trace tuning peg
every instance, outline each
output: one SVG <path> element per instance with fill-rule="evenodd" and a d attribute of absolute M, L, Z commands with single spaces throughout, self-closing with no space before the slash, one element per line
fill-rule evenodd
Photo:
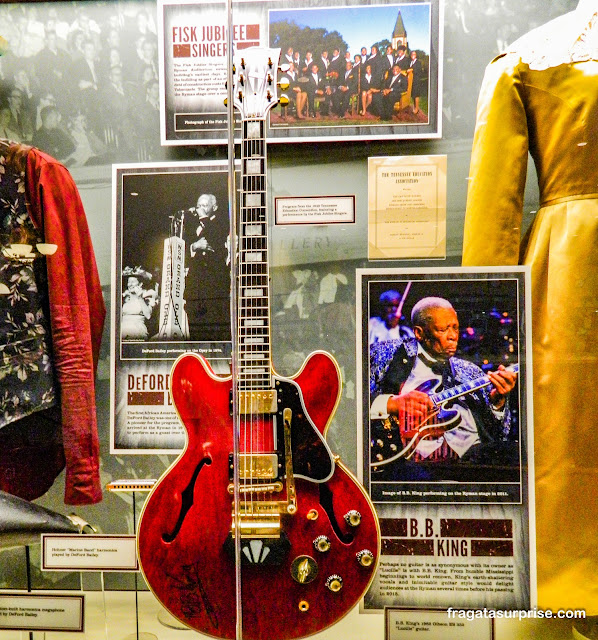
<path fill-rule="evenodd" d="M 273 67 L 273 64 L 271 58 L 268 58 L 268 67 L 271 68 Z"/>
<path fill-rule="evenodd" d="M 286 106 L 288 105 L 290 101 L 287 95 L 283 94 L 279 97 L 279 102 L 280 106 Z"/>
<path fill-rule="evenodd" d="M 288 78 L 284 77 L 278 82 L 278 86 L 284 91 L 288 89 L 290 85 Z"/>
<path fill-rule="evenodd" d="M 268 85 L 272 85 L 272 77 L 268 72 L 267 77 L 267 81 Z"/>
<path fill-rule="evenodd" d="M 245 68 L 245 62 L 244 58 L 241 58 L 241 66 L 244 70 Z"/>
<path fill-rule="evenodd" d="M 232 73 L 235 74 L 236 72 L 236 68 L 234 64 L 233 63 L 232 69 Z"/>
<path fill-rule="evenodd" d="M 228 89 L 228 83 L 229 82 L 225 81 L 225 89 Z"/>
<path fill-rule="evenodd" d="M 224 98 L 224 102 L 223 100 L 225 106 L 227 106 L 228 102 L 228 98 Z"/>
<path fill-rule="evenodd" d="M 269 103 L 272 99 L 272 95 L 270 91 L 267 91 L 266 97 Z"/>
<path fill-rule="evenodd" d="M 239 101 L 242 101 L 243 99 L 243 95 L 242 91 L 239 91 L 238 93 L 238 97 Z"/>
<path fill-rule="evenodd" d="M 239 84 L 242 86 L 244 86 L 244 78 L 243 74 L 240 74 L 239 79 Z"/>
<path fill-rule="evenodd" d="M 283 72 L 283 73 L 288 71 L 290 68 L 290 64 L 286 63 L 283 64 L 279 66 L 279 71 Z"/>

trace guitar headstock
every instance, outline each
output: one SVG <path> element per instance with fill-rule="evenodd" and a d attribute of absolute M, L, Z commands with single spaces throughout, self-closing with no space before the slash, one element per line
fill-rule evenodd
<path fill-rule="evenodd" d="M 240 112 L 243 120 L 253 118 L 257 119 L 265 117 L 268 111 L 279 102 L 277 91 L 277 78 L 280 49 L 251 47 L 241 51 L 234 56 L 233 67 L 233 104 Z"/>

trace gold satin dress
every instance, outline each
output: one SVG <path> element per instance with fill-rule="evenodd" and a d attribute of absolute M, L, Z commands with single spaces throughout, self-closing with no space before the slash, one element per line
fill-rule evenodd
<path fill-rule="evenodd" d="M 479 100 L 473 149 L 464 236 L 463 265 L 531 265 L 532 280 L 532 315 L 535 467 L 538 605 L 541 609 L 584 608 L 588 614 L 598 614 L 598 415 L 595 398 L 598 388 L 598 62 L 593 59 L 534 70 L 514 52 L 497 57 L 487 69 Z M 523 241 L 520 235 L 528 149 L 534 160 L 538 175 L 541 205 Z"/>

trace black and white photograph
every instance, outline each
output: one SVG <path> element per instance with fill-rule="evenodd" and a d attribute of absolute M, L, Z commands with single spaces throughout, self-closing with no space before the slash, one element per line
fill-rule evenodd
<path fill-rule="evenodd" d="M 211 363 L 215 371 L 227 373 L 231 347 L 229 217 L 226 162 L 176 163 L 166 165 L 114 165 L 114 187 L 112 339 L 113 374 L 112 391 L 114 429 L 113 450 L 181 448 L 184 444 L 183 432 L 170 401 L 168 383 L 170 368 L 180 354 L 190 351 L 203 354 Z"/>
<path fill-rule="evenodd" d="M 472 273 L 462 269 L 453 272 L 415 273 L 375 272 L 362 276 L 362 325 L 363 427 L 364 476 L 375 502 L 452 502 L 519 503 L 522 498 L 522 484 L 526 479 L 529 417 L 526 408 L 526 386 L 525 302 L 525 280 L 523 271 L 508 273 Z"/>
<path fill-rule="evenodd" d="M 159 100 L 157 32 L 155 3 L 142 0 L 140 2 L 112 3 L 109 9 L 105 3 L 73 2 L 20 3 L 3 4 L 0 13 L 0 32 L 8 39 L 8 46 L 0 58 L 0 136 L 37 147 L 70 168 L 90 167 L 118 162 L 159 160 L 165 157 L 159 138 Z"/>

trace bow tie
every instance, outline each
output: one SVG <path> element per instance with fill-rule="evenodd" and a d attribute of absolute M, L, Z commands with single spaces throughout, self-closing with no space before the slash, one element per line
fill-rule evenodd
<path fill-rule="evenodd" d="M 452 370 L 449 361 L 440 361 L 432 360 L 422 353 L 418 353 L 418 358 L 427 366 L 431 369 L 434 374 L 439 376 L 442 378 L 443 386 L 446 388 L 453 380 Z"/>

